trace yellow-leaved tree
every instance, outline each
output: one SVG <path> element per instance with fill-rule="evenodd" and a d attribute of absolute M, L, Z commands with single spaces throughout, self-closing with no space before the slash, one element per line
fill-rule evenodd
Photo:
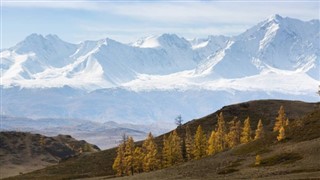
<path fill-rule="evenodd" d="M 206 136 L 202 129 L 201 125 L 199 125 L 196 132 L 194 139 L 194 145 L 193 154 L 196 160 L 197 159 L 198 159 L 205 156 L 206 154 L 207 145 L 206 145 L 207 143 Z"/>
<path fill-rule="evenodd" d="M 218 121 L 217 121 L 216 138 L 215 136 L 216 140 L 216 148 L 217 152 L 224 150 L 226 147 L 226 128 L 224 119 L 223 114 L 221 111 L 220 113 L 217 117 Z"/>
<path fill-rule="evenodd" d="M 191 160 L 193 157 L 193 140 L 189 126 L 187 124 L 186 129 L 185 142 L 186 156 L 187 160 Z"/>
<path fill-rule="evenodd" d="M 165 167 L 169 167 L 172 163 L 172 158 L 171 156 L 172 152 L 171 152 L 172 150 L 170 146 L 170 144 L 169 139 L 165 136 L 167 135 L 164 135 L 163 140 L 162 156 L 162 165 L 165 169 Z"/>
<path fill-rule="evenodd" d="M 277 140 L 280 141 L 281 141 L 286 138 L 285 132 L 285 128 L 282 126 L 279 131 L 279 133 L 277 137 Z"/>
<path fill-rule="evenodd" d="M 171 133 L 167 139 L 164 135 L 163 146 L 162 154 L 163 156 L 163 166 L 166 167 L 171 166 L 175 164 L 179 163 L 183 161 L 181 144 L 181 140 L 176 131 L 175 130 Z"/>
<path fill-rule="evenodd" d="M 143 172 L 143 164 L 144 156 L 145 156 L 140 147 L 136 147 L 134 151 L 134 155 L 133 157 L 134 161 L 133 162 L 134 172 L 139 173 Z"/>
<path fill-rule="evenodd" d="M 244 122 L 244 124 L 241 135 L 241 143 L 247 143 L 251 141 L 252 140 L 251 137 L 251 129 L 250 122 L 250 118 L 248 117 Z"/>
<path fill-rule="evenodd" d="M 154 141 L 153 134 L 152 136 L 151 132 L 150 132 L 147 137 L 145 141 L 144 141 L 142 146 L 143 152 L 145 155 L 143 161 L 143 168 L 144 172 L 147 172 L 155 170 L 159 168 L 159 163 L 157 146 Z"/>
<path fill-rule="evenodd" d="M 125 160 L 125 164 L 126 174 L 129 175 L 133 175 L 134 173 L 134 152 L 135 148 L 134 141 L 132 137 L 129 137 L 125 143 L 125 154 L 124 152 Z"/>
<path fill-rule="evenodd" d="M 208 141 L 208 143 L 207 154 L 210 155 L 214 154 L 216 151 L 216 132 L 213 130 L 211 133 L 210 137 Z"/>
<path fill-rule="evenodd" d="M 115 171 L 116 171 L 116 175 L 119 176 L 120 176 L 124 175 L 126 170 L 125 165 L 125 158 L 124 154 L 125 148 L 125 143 L 122 143 L 118 146 L 117 151 L 117 155 L 114 161 L 113 166 L 112 166 Z"/>
<path fill-rule="evenodd" d="M 286 126 L 286 122 L 288 122 L 289 125 L 289 121 L 287 117 L 286 116 L 285 111 L 283 106 L 280 106 L 280 108 L 278 112 L 278 116 L 276 118 L 275 124 L 273 130 L 274 132 L 279 131 L 281 127 L 285 127 Z"/>
<path fill-rule="evenodd" d="M 264 137 L 264 130 L 261 118 L 258 123 L 257 128 L 255 132 L 255 135 L 254 140 L 259 139 Z"/>
<path fill-rule="evenodd" d="M 260 155 L 256 155 L 255 160 L 255 165 L 257 166 L 261 164 L 261 156 Z"/>
<path fill-rule="evenodd" d="M 242 125 L 240 120 L 237 120 L 235 130 L 236 128 L 235 132 L 236 130 L 235 144 L 237 145 L 241 143 L 241 131 Z"/>
<path fill-rule="evenodd" d="M 240 144 L 241 125 L 241 123 L 240 121 L 236 121 L 236 117 L 235 119 L 229 122 L 229 131 L 226 136 L 226 142 L 228 147 L 231 148 L 232 148 L 238 145 L 239 144 Z"/>
<path fill-rule="evenodd" d="M 181 143 L 181 139 L 178 135 L 175 129 L 171 134 L 171 139 L 170 137 L 172 149 L 172 163 L 175 164 L 179 163 L 183 161 L 182 150 Z"/>

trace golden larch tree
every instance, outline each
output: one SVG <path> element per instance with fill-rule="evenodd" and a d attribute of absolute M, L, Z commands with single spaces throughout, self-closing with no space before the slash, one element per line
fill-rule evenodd
<path fill-rule="evenodd" d="M 162 166 L 165 167 L 169 167 L 172 163 L 172 158 L 171 156 L 172 152 L 171 152 L 172 150 L 170 146 L 170 144 L 169 139 L 165 136 L 167 135 L 164 135 L 163 140 L 162 156 Z"/>
<path fill-rule="evenodd" d="M 193 154 L 196 160 L 197 159 L 198 159 L 205 156 L 206 154 L 207 145 L 206 145 L 207 143 L 206 136 L 202 129 L 201 125 L 199 125 L 196 132 L 194 139 L 194 145 Z"/>
<path fill-rule="evenodd" d="M 237 120 L 236 123 L 235 132 L 236 130 L 235 144 L 237 145 L 241 143 L 241 139 L 242 125 L 240 120 Z"/>
<path fill-rule="evenodd" d="M 275 132 L 280 130 L 280 128 L 285 126 L 286 124 L 286 120 L 287 120 L 284 108 L 283 106 L 280 106 L 280 108 L 278 112 L 278 116 L 276 118 L 275 124 L 273 130 Z"/>
<path fill-rule="evenodd" d="M 241 135 L 241 143 L 247 143 L 251 141 L 251 129 L 250 122 L 250 118 L 248 117 L 244 122 L 244 124 Z"/>
<path fill-rule="evenodd" d="M 235 119 L 229 122 L 229 131 L 226 136 L 226 142 L 228 147 L 231 148 L 232 148 L 238 145 L 239 144 L 240 144 L 241 125 L 241 123 L 240 121 L 236 121 L 236 117 Z"/>
<path fill-rule="evenodd" d="M 133 162 L 134 172 L 139 173 L 143 172 L 143 167 L 144 153 L 143 153 L 141 148 L 140 147 L 136 147 L 134 151 L 134 155 L 133 157 L 134 161 Z"/>
<path fill-rule="evenodd" d="M 176 131 L 174 129 L 174 131 L 170 133 L 169 137 L 167 139 L 164 135 L 163 145 L 163 149 L 162 153 L 163 157 L 163 166 L 166 167 L 171 166 L 175 164 L 179 163 L 183 161 L 181 144 L 181 140 Z"/>
<path fill-rule="evenodd" d="M 185 142 L 186 156 L 187 160 L 191 160 L 193 157 L 193 140 L 189 126 L 187 124 L 186 129 Z"/>
<path fill-rule="evenodd" d="M 277 137 L 277 140 L 280 141 L 286 138 L 285 132 L 285 128 L 282 126 L 279 131 L 279 133 Z"/>
<path fill-rule="evenodd" d="M 217 117 L 218 121 L 217 120 L 216 137 L 217 144 L 216 145 L 216 149 L 218 152 L 221 151 L 226 148 L 226 128 L 224 119 L 223 114 L 221 111 L 220 113 Z"/>
<path fill-rule="evenodd" d="M 115 171 L 116 171 L 116 175 L 119 176 L 123 176 L 121 175 L 125 174 L 126 169 L 125 164 L 126 164 L 125 162 L 124 153 L 125 149 L 125 145 L 126 144 L 122 143 L 118 146 L 117 151 L 117 155 L 114 161 L 113 166 L 112 166 Z"/>
<path fill-rule="evenodd" d="M 171 134 L 170 145 L 171 143 L 172 151 L 172 163 L 175 164 L 182 162 L 183 160 L 182 154 L 181 139 L 178 135 L 175 129 Z"/>
<path fill-rule="evenodd" d="M 151 132 L 150 132 L 147 137 L 145 141 L 143 143 L 142 148 L 145 155 L 144 157 L 143 164 L 143 168 L 144 172 L 147 172 L 152 171 L 158 169 L 159 165 L 158 154 L 157 146 L 154 141 L 153 134 L 152 136 Z"/>
<path fill-rule="evenodd" d="M 258 123 L 257 128 L 255 132 L 255 135 L 254 140 L 259 139 L 264 137 L 264 132 L 265 134 L 262 122 L 261 118 Z"/>
<path fill-rule="evenodd" d="M 129 175 L 133 175 L 134 173 L 134 149 L 135 151 L 134 141 L 132 137 L 129 137 L 125 143 L 125 154 L 124 152 L 125 158 L 125 164 L 126 174 Z"/>
<path fill-rule="evenodd" d="M 260 155 L 256 155 L 255 160 L 255 165 L 260 165 L 261 163 L 261 156 Z"/>
<path fill-rule="evenodd" d="M 216 151 L 216 132 L 213 130 L 211 133 L 210 137 L 208 141 L 208 143 L 207 154 L 210 155 L 214 154 Z"/>

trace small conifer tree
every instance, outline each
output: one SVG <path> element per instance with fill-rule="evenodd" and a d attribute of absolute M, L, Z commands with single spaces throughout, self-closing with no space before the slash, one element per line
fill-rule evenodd
<path fill-rule="evenodd" d="M 229 122 L 229 131 L 226 136 L 226 142 L 228 147 L 231 148 L 235 147 L 236 145 L 240 144 L 241 125 L 240 123 L 242 122 L 238 121 L 236 121 L 235 119 Z"/>
<path fill-rule="evenodd" d="M 226 130 L 225 123 L 224 119 L 223 114 L 221 111 L 220 113 L 217 118 L 218 118 L 216 134 L 216 140 L 217 142 L 216 147 L 217 151 L 221 151 L 225 149 L 226 147 Z"/>
<path fill-rule="evenodd" d="M 116 171 L 116 175 L 119 176 L 123 176 L 121 175 L 125 174 L 125 162 L 124 153 L 125 145 L 126 144 L 122 143 L 118 146 L 117 153 L 117 155 L 114 161 L 113 166 L 112 166 L 115 171 Z"/>
<path fill-rule="evenodd" d="M 134 141 L 132 137 L 129 137 L 127 141 L 125 143 L 125 154 L 124 152 L 125 160 L 125 164 L 126 174 L 129 175 L 133 175 L 134 173 L 134 152 L 135 148 L 134 145 Z"/>
<path fill-rule="evenodd" d="M 171 166 L 175 164 L 179 163 L 183 161 L 181 144 L 181 140 L 176 131 L 174 129 L 174 131 L 170 133 L 169 137 L 167 139 L 164 135 L 163 145 L 163 149 L 162 153 L 163 157 L 163 166 L 166 167 Z"/>
<path fill-rule="evenodd" d="M 214 154 L 216 150 L 216 132 L 213 130 L 211 133 L 210 137 L 208 141 L 208 143 L 207 154 L 210 155 Z"/>
<path fill-rule="evenodd" d="M 255 132 L 255 138 L 254 136 L 255 141 L 257 139 L 259 139 L 264 137 L 264 130 L 263 125 L 261 119 L 260 119 L 258 123 L 257 128 Z"/>
<path fill-rule="evenodd" d="M 139 173 L 143 172 L 143 167 L 144 153 L 143 153 L 141 148 L 140 147 L 136 147 L 134 151 L 134 155 L 133 157 L 134 161 L 133 162 L 134 172 Z"/>
<path fill-rule="evenodd" d="M 189 126 L 187 125 L 186 129 L 185 142 L 186 156 L 187 160 L 191 160 L 193 157 L 193 140 Z"/>
<path fill-rule="evenodd" d="M 286 116 L 285 111 L 283 106 L 280 106 L 280 108 L 278 112 L 278 116 L 277 116 L 273 130 L 274 132 L 279 131 L 281 127 L 284 127 L 286 123 L 286 118 L 287 120 Z"/>
<path fill-rule="evenodd" d="M 193 154 L 196 160 L 197 159 L 198 159 L 205 156 L 206 154 L 207 145 L 206 145 L 207 143 L 206 136 L 204 132 L 203 133 L 201 125 L 199 125 L 196 132 L 194 139 L 194 147 Z"/>
<path fill-rule="evenodd" d="M 151 131 L 148 135 L 148 136 L 144 142 L 143 143 L 142 148 L 145 155 L 144 157 L 143 164 L 143 168 L 144 172 L 147 172 L 152 171 L 158 169 L 159 165 L 158 154 L 157 146 L 154 141 L 153 134 L 152 136 Z"/>
<path fill-rule="evenodd" d="M 244 121 L 244 125 L 241 135 L 241 143 L 247 143 L 251 141 L 251 130 L 250 123 L 250 119 L 249 117 Z"/>
<path fill-rule="evenodd" d="M 260 165 L 261 163 L 261 156 L 260 155 L 256 155 L 255 160 L 255 165 Z"/>
<path fill-rule="evenodd" d="M 241 143 L 241 139 L 242 125 L 240 120 L 237 120 L 236 123 L 235 132 L 236 130 L 235 137 L 235 145 L 237 145 Z"/>
<path fill-rule="evenodd" d="M 178 135 L 175 129 L 171 134 L 170 145 L 171 143 L 172 151 L 172 163 L 175 164 L 182 162 L 183 160 L 182 154 L 181 139 Z"/>
<path fill-rule="evenodd" d="M 286 138 L 285 133 L 285 128 L 282 126 L 279 131 L 279 133 L 277 137 L 277 140 L 280 141 L 281 141 Z"/>

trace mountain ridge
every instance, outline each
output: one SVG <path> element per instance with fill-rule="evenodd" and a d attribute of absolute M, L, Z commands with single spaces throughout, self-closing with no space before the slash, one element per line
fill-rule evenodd
<path fill-rule="evenodd" d="M 175 34 L 164 34 L 145 38 L 129 44 L 124 44 L 108 38 L 95 41 L 85 41 L 78 44 L 67 43 L 55 35 L 44 36 L 36 34 L 32 34 L 14 47 L 1 51 L 3 61 L 1 65 L 3 82 L 3 87 L 19 86 L 29 88 L 42 88 L 61 87 L 65 85 L 80 89 L 89 90 L 118 87 L 139 79 L 140 75 L 159 76 L 170 76 L 188 71 L 195 72 L 188 77 L 181 76 L 177 78 L 191 80 L 199 76 L 206 77 L 195 81 L 204 83 L 210 80 L 221 79 L 239 79 L 250 76 L 255 76 L 267 71 L 275 69 L 279 71 L 289 71 L 299 74 L 305 73 L 313 79 L 319 81 L 319 56 L 320 52 L 319 43 L 320 39 L 319 26 L 319 20 L 303 21 L 278 15 L 274 15 L 235 37 L 215 36 L 209 36 L 209 38 L 188 40 Z M 83 83 L 78 82 L 81 78 Z"/>
<path fill-rule="evenodd" d="M 188 121 L 202 116 L 225 105 L 255 99 L 278 99 L 299 100 L 312 102 L 319 101 L 319 97 L 316 93 L 320 82 L 319 56 L 320 52 L 319 20 L 303 21 L 276 15 L 261 22 L 239 35 L 233 37 L 217 36 L 188 40 L 173 34 L 166 34 L 144 38 L 135 44 L 125 44 L 106 38 L 96 41 L 87 41 L 77 44 L 65 44 L 68 48 L 58 44 L 62 41 L 53 35 L 44 36 L 33 34 L 30 41 L 45 41 L 47 45 L 46 49 L 40 44 L 42 55 L 38 55 L 34 52 L 19 54 L 14 49 L 1 51 L 2 62 L 0 67 L 2 71 L 1 82 L 1 90 L 4 94 L 1 114 L 16 117 L 41 118 L 70 118 L 87 119 L 100 122 L 113 121 L 120 123 L 127 123 L 148 124 L 164 122 L 174 127 L 173 119 L 180 114 Z M 58 49 L 68 55 L 51 65 L 61 55 L 54 53 Z M 151 40 L 155 47 L 138 47 Z M 47 49 L 53 49 L 49 54 L 45 53 Z M 56 40 L 58 45 L 53 47 Z"/>

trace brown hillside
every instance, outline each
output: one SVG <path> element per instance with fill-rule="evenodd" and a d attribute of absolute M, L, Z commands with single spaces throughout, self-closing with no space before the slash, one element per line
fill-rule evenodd
<path fill-rule="evenodd" d="M 260 100 L 258 101 L 253 101 L 227 106 L 216 112 L 200 119 L 190 121 L 177 130 L 179 134 L 183 138 L 186 125 L 188 124 L 193 134 L 194 133 L 198 125 L 202 125 L 204 130 L 208 135 L 214 128 L 217 120 L 216 115 L 222 111 L 226 121 L 232 120 L 235 116 L 242 121 L 248 116 L 250 117 L 252 129 L 255 129 L 258 121 L 261 118 L 266 128 L 267 129 L 271 130 L 272 127 L 280 106 L 283 105 L 286 113 L 290 120 L 299 119 L 320 108 L 320 103 L 308 103 L 297 101 L 271 100 Z M 85 177 L 104 176 L 113 177 L 114 173 L 112 169 L 112 165 L 116 154 L 114 149 L 110 149 L 104 151 L 84 156 L 69 159 L 56 165 L 24 175 L 11 178 L 14 179 L 68 179 Z M 156 137 L 156 142 L 160 149 L 162 145 L 163 135 Z M 249 145 L 241 151 L 246 153 L 251 150 Z M 185 165 L 181 165 L 181 171 L 183 171 Z M 141 146 L 141 141 L 136 144 Z M 221 157 L 222 158 L 226 156 L 222 154 Z M 192 162 L 188 162 L 186 165 L 190 164 Z M 184 173 L 184 177 L 188 176 Z M 223 153 L 230 153 L 229 151 Z M 259 144 L 265 144 L 264 142 Z M 192 173 L 191 169 L 189 173 Z M 163 172 L 164 170 L 158 171 Z M 250 146 L 254 146 L 254 144 Z"/>
<path fill-rule="evenodd" d="M 320 108 L 311 113 L 301 120 L 293 120 L 288 131 L 286 140 L 280 143 L 276 139 L 276 133 L 270 133 L 266 138 L 238 146 L 233 149 L 210 156 L 204 158 L 199 160 L 195 160 L 176 166 L 148 173 L 144 173 L 115 179 L 134 180 L 185 179 L 260 179 L 280 180 L 287 179 L 320 179 Z M 260 165 L 254 165 L 255 161 L 255 157 L 258 153 L 262 159 Z M 90 179 L 95 180 L 104 179 L 104 177 L 100 177 Z"/>
<path fill-rule="evenodd" d="M 67 135 L 60 135 L 53 137 L 49 137 L 43 136 L 39 134 L 34 134 L 22 132 L 15 132 L 12 131 L 8 132 L 0 132 L 0 150 L 1 178 L 19 174 L 20 173 L 29 172 L 34 170 L 43 168 L 49 165 L 57 164 L 60 161 L 81 154 L 81 150 L 86 151 L 96 152 L 101 150 L 97 146 L 89 144 L 84 141 L 79 141 Z"/>
<path fill-rule="evenodd" d="M 298 101 L 276 100 L 259 100 L 255 101 L 252 101 L 226 106 L 216 112 L 201 118 L 190 121 L 185 124 L 180 128 L 177 128 L 177 131 L 180 137 L 185 137 L 185 129 L 188 124 L 192 134 L 195 134 L 197 126 L 201 125 L 204 131 L 208 136 L 215 127 L 217 120 L 217 116 L 221 111 L 226 122 L 233 120 L 235 117 L 242 122 L 249 116 L 251 123 L 251 128 L 256 129 L 257 124 L 260 118 L 261 119 L 265 129 L 271 131 L 273 127 L 276 116 L 277 117 L 280 106 L 283 105 L 287 116 L 291 121 L 294 119 L 300 119 L 307 115 L 315 110 L 320 109 L 320 102 L 316 103 L 309 103 Z M 161 148 L 162 146 L 163 135 L 156 137 L 156 142 Z M 170 132 L 166 133 L 167 136 Z"/>

